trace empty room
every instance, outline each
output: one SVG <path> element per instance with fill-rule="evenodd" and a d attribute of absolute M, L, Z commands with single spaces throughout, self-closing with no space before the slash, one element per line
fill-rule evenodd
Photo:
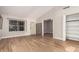
<path fill-rule="evenodd" d="M 77 6 L 0 6 L 0 51 L 3 52 L 74 52 L 79 51 L 79 7 Z"/>

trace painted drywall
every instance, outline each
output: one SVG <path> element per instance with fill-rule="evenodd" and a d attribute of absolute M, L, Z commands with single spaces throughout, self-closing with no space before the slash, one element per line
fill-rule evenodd
<path fill-rule="evenodd" d="M 53 20 L 53 28 L 52 26 L 53 30 L 53 36 L 54 38 L 62 40 L 63 36 L 62 30 L 64 29 L 62 29 L 63 25 L 62 26 L 63 20 L 62 22 L 63 18 L 62 11 L 60 10 L 61 11 L 56 10 L 54 11 L 53 9 L 51 10 L 47 13 L 41 17 L 39 18 L 37 22 L 42 22 L 42 29 L 43 27 L 42 31 L 42 35 L 44 35 L 44 20 L 48 20 L 49 19 Z"/>
<path fill-rule="evenodd" d="M 33 20 L 30 21 L 29 19 L 25 18 L 21 18 L 13 16 L 6 15 L 2 15 L 3 19 L 3 27 L 1 31 L 2 33 L 1 37 L 4 38 L 13 37 L 20 36 L 24 36 L 31 35 L 30 28 L 30 24 Z M 25 21 L 25 30 L 23 31 L 17 31 L 9 32 L 9 19 L 7 18 L 11 18 L 19 20 Z M 35 22 L 34 21 L 34 23 L 35 23 Z"/>
<path fill-rule="evenodd" d="M 59 39 L 65 41 L 66 39 L 66 21 L 65 23 L 66 19 L 66 15 L 74 14 L 75 13 L 79 13 L 79 7 L 73 6 L 67 9 L 64 9 L 61 7 L 54 9 L 53 9 L 45 14 L 39 18 L 38 18 L 37 22 L 41 22 L 42 23 L 42 35 L 45 35 L 43 34 L 44 32 L 44 27 L 43 26 L 44 26 L 43 22 L 45 22 L 42 20 L 51 19 L 53 20 L 53 37 L 57 39 Z"/>
<path fill-rule="evenodd" d="M 30 25 L 30 31 L 31 35 L 36 35 L 36 23 L 35 22 L 31 22 Z"/>
<path fill-rule="evenodd" d="M 53 37 L 57 39 L 64 40 L 63 37 L 63 12 L 60 8 L 60 10 L 57 10 L 54 15 L 53 20 Z"/>

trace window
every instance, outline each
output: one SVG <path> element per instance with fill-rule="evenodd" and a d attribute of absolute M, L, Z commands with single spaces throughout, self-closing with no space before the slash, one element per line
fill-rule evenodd
<path fill-rule="evenodd" d="M 24 21 L 11 20 L 9 20 L 9 31 L 24 31 L 24 23 L 25 25 Z"/>

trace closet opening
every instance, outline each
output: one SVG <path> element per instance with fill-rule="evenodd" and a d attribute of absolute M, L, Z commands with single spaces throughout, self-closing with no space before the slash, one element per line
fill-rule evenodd
<path fill-rule="evenodd" d="M 53 20 L 49 19 L 50 20 L 44 20 L 44 36 L 53 36 Z"/>
<path fill-rule="evenodd" d="M 37 23 L 36 26 L 36 34 L 38 37 L 38 35 L 42 36 L 42 23 Z"/>
<path fill-rule="evenodd" d="M 2 35 L 3 23 L 3 19 L 1 15 L 0 16 L 0 40 L 2 36 Z"/>

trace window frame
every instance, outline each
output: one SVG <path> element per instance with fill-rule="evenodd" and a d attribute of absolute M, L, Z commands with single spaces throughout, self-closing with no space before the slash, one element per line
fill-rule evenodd
<path fill-rule="evenodd" d="M 10 32 L 22 31 L 25 31 L 25 21 L 21 20 L 9 20 L 9 33 Z M 10 26 L 14 26 L 15 27 L 16 25 L 16 30 L 11 30 L 11 27 Z M 16 21 L 16 24 L 10 24 L 11 21 Z M 19 22 L 23 22 L 23 26 L 22 24 L 20 26 Z M 19 30 L 22 28 L 23 27 L 23 30 Z M 21 26 L 22 26 L 22 27 L 21 28 Z"/>

